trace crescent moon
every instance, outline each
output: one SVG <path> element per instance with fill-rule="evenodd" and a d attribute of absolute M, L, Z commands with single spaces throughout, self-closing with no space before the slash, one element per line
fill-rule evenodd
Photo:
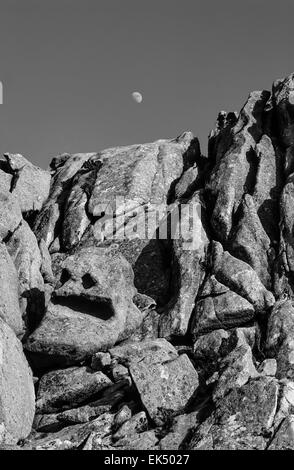
<path fill-rule="evenodd" d="M 133 92 L 132 95 L 133 98 L 136 103 L 141 103 L 143 100 L 142 94 L 138 92 Z"/>

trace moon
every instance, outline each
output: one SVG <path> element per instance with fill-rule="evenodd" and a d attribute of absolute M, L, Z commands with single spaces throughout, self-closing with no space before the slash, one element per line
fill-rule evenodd
<path fill-rule="evenodd" d="M 141 93 L 136 91 L 132 93 L 132 97 L 135 102 L 139 104 L 140 103 L 143 101 L 143 97 Z"/>

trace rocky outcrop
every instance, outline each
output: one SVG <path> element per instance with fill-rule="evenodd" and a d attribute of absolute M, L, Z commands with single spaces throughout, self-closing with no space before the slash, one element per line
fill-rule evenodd
<path fill-rule="evenodd" d="M 0 447 L 34 450 L 154 450 L 293 449 L 294 371 L 294 211 L 294 150 L 293 115 L 294 75 L 275 82 L 271 91 L 252 92 L 240 113 L 222 111 L 209 137 L 207 158 L 201 154 L 198 139 L 188 131 L 173 139 L 107 149 L 94 153 L 62 154 L 52 160 L 48 172 L 36 167 L 20 154 L 4 154 L 0 166 Z"/>

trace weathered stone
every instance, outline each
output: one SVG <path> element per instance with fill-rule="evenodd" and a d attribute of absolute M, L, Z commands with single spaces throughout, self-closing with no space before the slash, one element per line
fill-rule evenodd
<path fill-rule="evenodd" d="M 59 286 L 55 293 L 54 304 L 50 304 L 40 325 L 28 339 L 25 347 L 30 351 L 52 356 L 52 360 L 57 356 L 64 358 L 64 363 L 74 363 L 90 356 L 99 351 L 104 351 L 111 347 L 118 341 L 129 337 L 142 321 L 142 314 L 132 302 L 134 292 L 132 270 L 127 262 L 121 255 L 105 249 L 92 247 L 94 248 L 84 248 L 72 256 L 67 257 L 63 263 Z"/>
<path fill-rule="evenodd" d="M 285 418 L 290 415 L 294 413 L 294 382 L 286 379 L 280 380 L 280 387 L 278 405 L 277 410 L 274 421 L 274 428 L 277 429 Z"/>
<path fill-rule="evenodd" d="M 44 414 L 39 414 L 35 415 L 33 426 L 34 429 L 40 432 L 55 432 L 67 426 L 86 423 L 106 413 L 109 413 L 112 409 L 112 404 L 96 405 L 94 401 L 88 405 L 81 406 L 77 408 L 71 409 L 56 413 Z"/>
<path fill-rule="evenodd" d="M 96 371 L 102 370 L 105 368 L 109 367 L 111 364 L 111 357 L 109 353 L 98 352 L 93 355 L 91 362 L 91 368 Z"/>
<path fill-rule="evenodd" d="M 34 234 L 27 223 L 23 220 L 17 229 L 10 238 L 7 244 L 7 248 L 16 268 L 19 281 L 20 309 L 29 327 L 35 326 L 37 319 L 41 318 L 44 312 L 45 305 L 44 292 L 44 282 L 41 273 L 41 267 L 42 261 L 36 238 Z"/>
<path fill-rule="evenodd" d="M 249 264 L 254 270 L 267 289 L 271 289 L 272 280 L 271 275 L 272 262 L 269 257 L 271 241 L 264 229 L 258 216 L 253 198 L 249 195 L 246 194 L 243 199 L 240 205 L 240 215 L 239 222 L 234 230 L 234 233 L 231 244 L 232 251 L 235 256 Z"/>
<path fill-rule="evenodd" d="M 268 236 L 273 243 L 278 242 L 279 230 L 275 221 L 279 218 L 279 209 L 280 195 L 283 183 L 283 157 L 278 147 L 275 142 L 275 138 L 264 134 L 256 147 L 258 159 L 258 166 L 256 174 L 256 180 L 253 194 L 253 198 L 258 216 L 265 231 Z"/>
<path fill-rule="evenodd" d="M 211 223 L 216 235 L 220 241 L 224 242 L 229 238 L 233 223 L 233 217 L 237 210 L 244 193 L 250 193 L 254 188 L 255 181 L 254 176 L 258 161 L 255 149 L 256 144 L 262 136 L 262 114 L 270 94 L 270 92 L 253 92 L 250 94 L 247 102 L 241 111 L 237 122 L 231 132 L 231 138 L 226 141 L 226 149 L 221 151 L 222 155 L 213 170 L 206 188 L 210 200 L 213 201 L 213 210 L 211 219 Z"/>
<path fill-rule="evenodd" d="M 122 379 L 125 379 L 129 377 L 129 373 L 128 369 L 124 366 L 120 364 L 118 364 L 113 367 L 112 372 L 113 380 L 116 382 Z"/>
<path fill-rule="evenodd" d="M 166 214 L 167 204 L 174 196 L 174 184 L 182 174 L 185 169 L 194 164 L 199 154 L 199 143 L 189 131 L 173 140 L 162 140 L 149 144 L 113 148 L 102 151 L 99 155 L 90 160 L 94 165 L 98 160 L 103 163 L 99 170 L 88 205 L 89 213 L 95 217 L 100 217 L 93 227 L 93 233 L 90 237 L 90 243 L 93 243 L 92 238 L 113 241 L 113 222 L 115 216 L 115 233 L 114 242 L 118 245 L 118 249 L 133 266 L 135 277 L 135 285 L 139 292 L 149 295 L 162 305 L 168 301 L 168 288 L 170 281 L 170 272 L 166 265 L 168 252 L 161 240 L 155 239 L 158 227 L 157 214 L 160 222 Z M 134 235 L 134 229 L 138 233 Z"/>
<path fill-rule="evenodd" d="M 277 362 L 277 371 L 276 376 L 280 379 L 284 378 L 293 379 L 294 377 L 294 309 L 291 301 L 280 301 L 276 303 L 270 316 L 268 324 L 266 347 L 269 356 L 275 358 Z"/>
<path fill-rule="evenodd" d="M 204 265 L 205 265 L 208 242 L 207 234 L 203 225 L 203 211 L 199 197 L 196 193 L 186 206 L 185 210 L 181 206 L 181 216 L 176 218 L 177 221 L 174 228 L 175 234 L 180 233 L 172 242 L 173 254 L 173 277 L 172 288 L 175 293 L 173 297 L 165 308 L 165 312 L 161 315 L 160 322 L 160 336 L 165 337 L 169 337 L 177 335 L 181 336 L 187 333 L 189 322 L 195 303 L 198 290 L 204 278 L 205 270 Z M 178 207 L 175 207 L 173 212 L 178 211 Z M 193 214 L 192 218 L 193 222 L 191 225 L 191 214 Z"/>
<path fill-rule="evenodd" d="M 1 209 L 0 214 L 0 241 L 6 240 L 16 229 L 19 225 L 22 219 L 22 216 L 19 204 L 16 197 L 9 192 L 4 191 L 0 190 L 0 205 Z"/>
<path fill-rule="evenodd" d="M 128 420 L 122 424 L 118 430 L 113 435 L 113 440 L 116 441 L 127 436 L 135 435 L 146 430 L 147 430 L 148 424 L 146 413 L 143 411 L 137 414 L 136 414 Z"/>
<path fill-rule="evenodd" d="M 199 424 L 199 412 L 196 411 L 191 413 L 182 415 L 175 417 L 172 424 L 171 429 L 167 435 L 160 441 L 159 446 L 160 450 L 175 450 L 179 449 L 181 445 L 187 436 L 196 429 Z"/>
<path fill-rule="evenodd" d="M 224 251 L 220 243 L 214 241 L 213 248 L 213 268 L 216 279 L 244 298 L 253 305 L 256 312 L 264 312 L 274 305 L 275 301 L 273 294 L 264 287 L 255 271 L 246 263 L 234 257 L 226 251 Z"/>
<path fill-rule="evenodd" d="M 227 394 L 232 389 L 241 387 L 248 382 L 249 378 L 255 378 L 259 376 L 253 362 L 251 348 L 247 345 L 240 345 L 223 359 L 220 365 L 220 372 L 216 387 L 213 393 L 214 400 L 218 400 Z"/>
<path fill-rule="evenodd" d="M 182 355 L 174 360 L 160 364 L 142 360 L 141 362 L 132 364 L 130 368 L 131 375 L 143 403 L 146 408 L 149 415 L 154 422 L 159 425 L 164 423 L 171 417 L 184 411 L 186 407 L 194 396 L 199 384 L 197 373 L 186 355 Z"/>
<path fill-rule="evenodd" d="M 211 418 L 197 429 L 189 445 L 189 449 L 198 450 L 264 450 L 267 445 L 269 433 L 272 427 L 277 406 L 278 392 L 278 384 L 275 379 L 267 377 L 262 377 L 254 380 L 250 380 L 247 384 L 240 388 L 235 388 L 220 401 L 215 413 Z"/>
<path fill-rule="evenodd" d="M 78 449 L 86 440 L 90 436 L 91 432 L 94 432 L 96 436 L 103 437 L 110 434 L 114 415 L 109 413 L 105 413 L 89 423 L 81 425 L 76 425 L 65 428 L 60 431 L 50 434 L 44 436 L 44 434 L 34 434 L 25 444 L 30 447 L 31 450 L 71 450 Z"/>
<path fill-rule="evenodd" d="M 286 181 L 285 185 L 281 194 L 280 211 L 281 243 L 282 241 L 281 248 L 284 252 L 283 263 L 285 272 L 294 272 L 294 249 L 293 230 L 294 210 L 293 212 L 294 190 L 294 175 L 292 172 L 288 177 Z"/>
<path fill-rule="evenodd" d="M 249 364 L 251 363 L 249 350 L 255 348 L 256 346 L 257 335 L 255 326 L 250 327 L 237 328 L 229 331 L 221 330 L 216 330 L 198 338 L 194 345 L 194 358 L 198 367 L 203 371 L 207 385 L 212 384 L 216 385 L 216 383 L 219 379 L 219 375 L 226 370 L 225 364 L 229 365 L 228 371 L 225 373 L 232 374 L 234 380 L 234 370 L 230 370 L 230 368 L 233 364 L 234 360 L 234 355 L 232 359 L 230 354 L 238 348 L 242 346 L 242 350 L 248 351 L 249 359 Z M 239 365 L 240 371 L 236 365 L 236 381 L 238 381 L 238 375 L 242 368 L 241 366 L 242 362 Z"/>
<path fill-rule="evenodd" d="M 35 411 L 35 397 L 33 379 L 32 374 L 22 350 L 22 345 L 8 325 L 0 319 L 0 444 L 14 444 L 19 440 L 27 437 L 31 430 Z"/>
<path fill-rule="evenodd" d="M 13 329 L 17 336 L 23 335 L 24 329 L 19 303 L 19 293 L 18 289 L 19 287 L 17 272 L 12 260 L 4 244 L 0 242 L 0 318 L 2 319 Z"/>
<path fill-rule="evenodd" d="M 218 115 L 215 127 L 210 133 L 208 139 L 208 159 L 218 164 L 221 158 L 222 158 L 228 147 L 228 142 L 232 142 L 233 129 L 237 122 L 239 117 L 237 112 L 232 112 L 220 111 Z"/>
<path fill-rule="evenodd" d="M 23 214 L 32 213 L 40 210 L 49 195 L 51 176 L 49 172 L 38 167 L 29 162 L 26 158 L 19 154 L 4 154 L 13 176 L 11 190 L 11 191 L 18 201 Z"/>
<path fill-rule="evenodd" d="M 11 185 L 12 181 L 12 175 L 8 173 L 7 173 L 1 169 L 0 170 L 0 191 L 5 193 L 10 192 Z M 1 166 L 2 161 L 0 159 L 0 168 Z"/>
<path fill-rule="evenodd" d="M 40 170 L 18 154 L 7 154 L 0 162 L 0 350 L 4 359 L 0 377 L 0 448 L 31 449 L 135 450 L 236 449 L 292 449 L 294 401 L 294 308 L 292 304 L 294 288 L 294 79 L 293 75 L 274 84 L 272 92 L 253 92 L 239 114 L 220 112 L 216 130 L 209 135 L 208 158 L 201 155 L 199 143 L 189 131 L 175 139 L 108 149 L 97 153 L 60 155 L 52 160 L 49 171 Z M 20 346 L 8 324 L 24 339 L 27 356 L 36 376 L 32 380 Z M 34 407 L 32 393 L 33 383 L 38 394 L 37 413 L 31 430 Z M 21 314 L 27 327 L 24 332 Z"/>
<path fill-rule="evenodd" d="M 99 216 L 101 212 L 105 212 L 105 207 L 114 203 L 118 196 L 123 197 L 130 201 L 134 201 L 137 205 L 148 203 L 165 203 L 169 191 L 172 183 L 181 176 L 184 168 L 184 160 L 183 155 L 188 149 L 194 138 L 192 133 L 185 133 L 173 140 L 160 140 L 151 144 L 137 145 L 107 149 L 99 154 L 99 158 L 102 160 L 103 164 L 98 174 L 89 203 L 89 212 L 94 216 Z"/>
<path fill-rule="evenodd" d="M 138 341 L 153 340 L 158 338 L 159 334 L 159 327 L 160 315 L 157 311 L 152 309 L 151 311 L 147 312 L 141 324 L 137 330 L 133 333 L 132 338 L 134 341 Z M 143 314 L 144 316 L 144 311 Z"/>
<path fill-rule="evenodd" d="M 191 324 L 191 329 L 192 335 L 196 338 L 200 335 L 215 329 L 230 328 L 247 323 L 254 318 L 255 314 L 253 306 L 244 298 L 232 291 L 228 291 L 227 293 L 201 299 L 196 303 Z"/>
<path fill-rule="evenodd" d="M 267 450 L 294 450 L 294 415 L 290 415 L 289 417 L 285 418 L 281 426 L 277 431 L 269 446 L 268 445 Z"/>
<path fill-rule="evenodd" d="M 277 363 L 275 359 L 266 359 L 259 365 L 258 369 L 257 369 L 260 374 L 266 376 L 275 376 L 277 371 Z"/>
<path fill-rule="evenodd" d="M 199 180 L 199 170 L 196 164 L 194 166 L 187 169 L 183 174 L 180 179 L 177 183 L 175 187 L 175 195 L 177 199 L 183 198 L 192 193 L 197 184 Z"/>
<path fill-rule="evenodd" d="M 208 297 L 211 297 L 223 294 L 230 292 L 230 288 L 226 286 L 218 281 L 217 280 L 213 274 L 206 278 L 205 280 L 199 291 L 198 298 L 200 299 Z"/>
<path fill-rule="evenodd" d="M 114 446 L 117 450 L 121 449 L 128 450 L 157 450 L 157 444 L 159 440 L 154 430 L 149 430 L 151 431 L 146 431 L 134 436 L 135 435 L 128 436 L 119 440 Z"/>
<path fill-rule="evenodd" d="M 61 235 L 62 239 L 62 246 L 67 250 L 74 248 L 80 241 L 90 223 L 90 219 L 87 212 L 87 208 L 86 208 L 97 173 L 99 165 L 94 169 L 84 168 L 85 164 L 84 164 L 80 171 L 79 170 L 73 179 L 71 191 L 70 192 L 65 204 L 63 220 L 62 221 L 62 231 Z"/>
<path fill-rule="evenodd" d="M 294 87 L 294 73 L 283 79 L 276 80 L 273 85 L 273 95 L 275 106 L 275 110 L 277 117 L 277 125 L 281 142 L 281 146 L 285 148 L 285 168 L 286 176 L 293 172 L 293 153 L 294 143 L 293 120 L 293 109 L 294 105 L 292 99 Z"/>
<path fill-rule="evenodd" d="M 194 344 L 193 351 L 194 349 L 194 357 L 197 363 L 201 368 L 205 370 L 206 375 L 210 375 L 217 369 L 219 360 L 228 352 L 228 346 L 230 337 L 230 333 L 223 329 L 219 329 L 198 337 Z"/>
<path fill-rule="evenodd" d="M 121 427 L 124 423 L 130 420 L 132 416 L 132 412 L 128 405 L 123 405 L 120 409 L 116 414 L 114 420 L 114 430 L 116 430 Z"/>
<path fill-rule="evenodd" d="M 53 285 L 54 283 L 54 277 L 52 269 L 52 263 L 50 254 L 46 245 L 43 239 L 41 239 L 39 243 L 39 247 L 41 258 L 41 265 L 40 270 L 42 275 L 45 282 Z"/>
<path fill-rule="evenodd" d="M 89 401 L 94 396 L 107 387 L 112 384 L 111 380 L 101 372 L 95 372 L 85 367 L 74 367 L 68 369 L 52 371 L 44 375 L 39 382 L 36 406 L 38 413 L 46 413 L 71 408 L 88 400 Z"/>
<path fill-rule="evenodd" d="M 56 169 L 52 177 L 50 193 L 48 198 L 42 209 L 38 215 L 34 225 L 34 229 L 37 239 L 39 240 L 43 239 L 48 247 L 49 247 L 56 237 L 56 232 L 60 221 L 61 207 L 63 207 L 65 203 L 67 194 L 67 190 L 71 183 L 73 177 L 78 172 L 85 162 L 95 155 L 95 153 L 87 153 L 83 154 L 74 154 L 62 160 Z"/>
<path fill-rule="evenodd" d="M 126 366 L 130 366 L 131 364 L 140 362 L 143 360 L 147 362 L 160 363 L 172 360 L 177 358 L 178 356 L 176 349 L 166 340 L 162 338 L 159 339 L 146 341 L 133 343 L 133 342 L 120 346 L 110 349 L 110 355 L 115 359 Z"/>

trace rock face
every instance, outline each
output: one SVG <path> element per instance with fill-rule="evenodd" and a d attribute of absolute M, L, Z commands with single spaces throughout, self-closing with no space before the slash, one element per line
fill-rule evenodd
<path fill-rule="evenodd" d="M 30 433 L 33 421 L 35 409 L 35 395 L 32 374 L 23 352 L 21 343 L 16 337 L 14 333 L 11 329 L 4 321 L 0 319 L 0 444 L 13 444 L 26 437 Z"/>
<path fill-rule="evenodd" d="M 221 111 L 209 139 L 207 157 L 202 155 L 198 139 L 189 131 L 174 139 L 107 149 L 94 153 L 63 154 L 53 158 L 48 171 L 40 169 L 18 154 L 5 154 L 0 161 L 0 448 L 39 449 L 129 450 L 246 449 L 293 449 L 294 371 L 294 74 L 273 84 L 272 91 L 253 91 L 239 114 Z"/>

